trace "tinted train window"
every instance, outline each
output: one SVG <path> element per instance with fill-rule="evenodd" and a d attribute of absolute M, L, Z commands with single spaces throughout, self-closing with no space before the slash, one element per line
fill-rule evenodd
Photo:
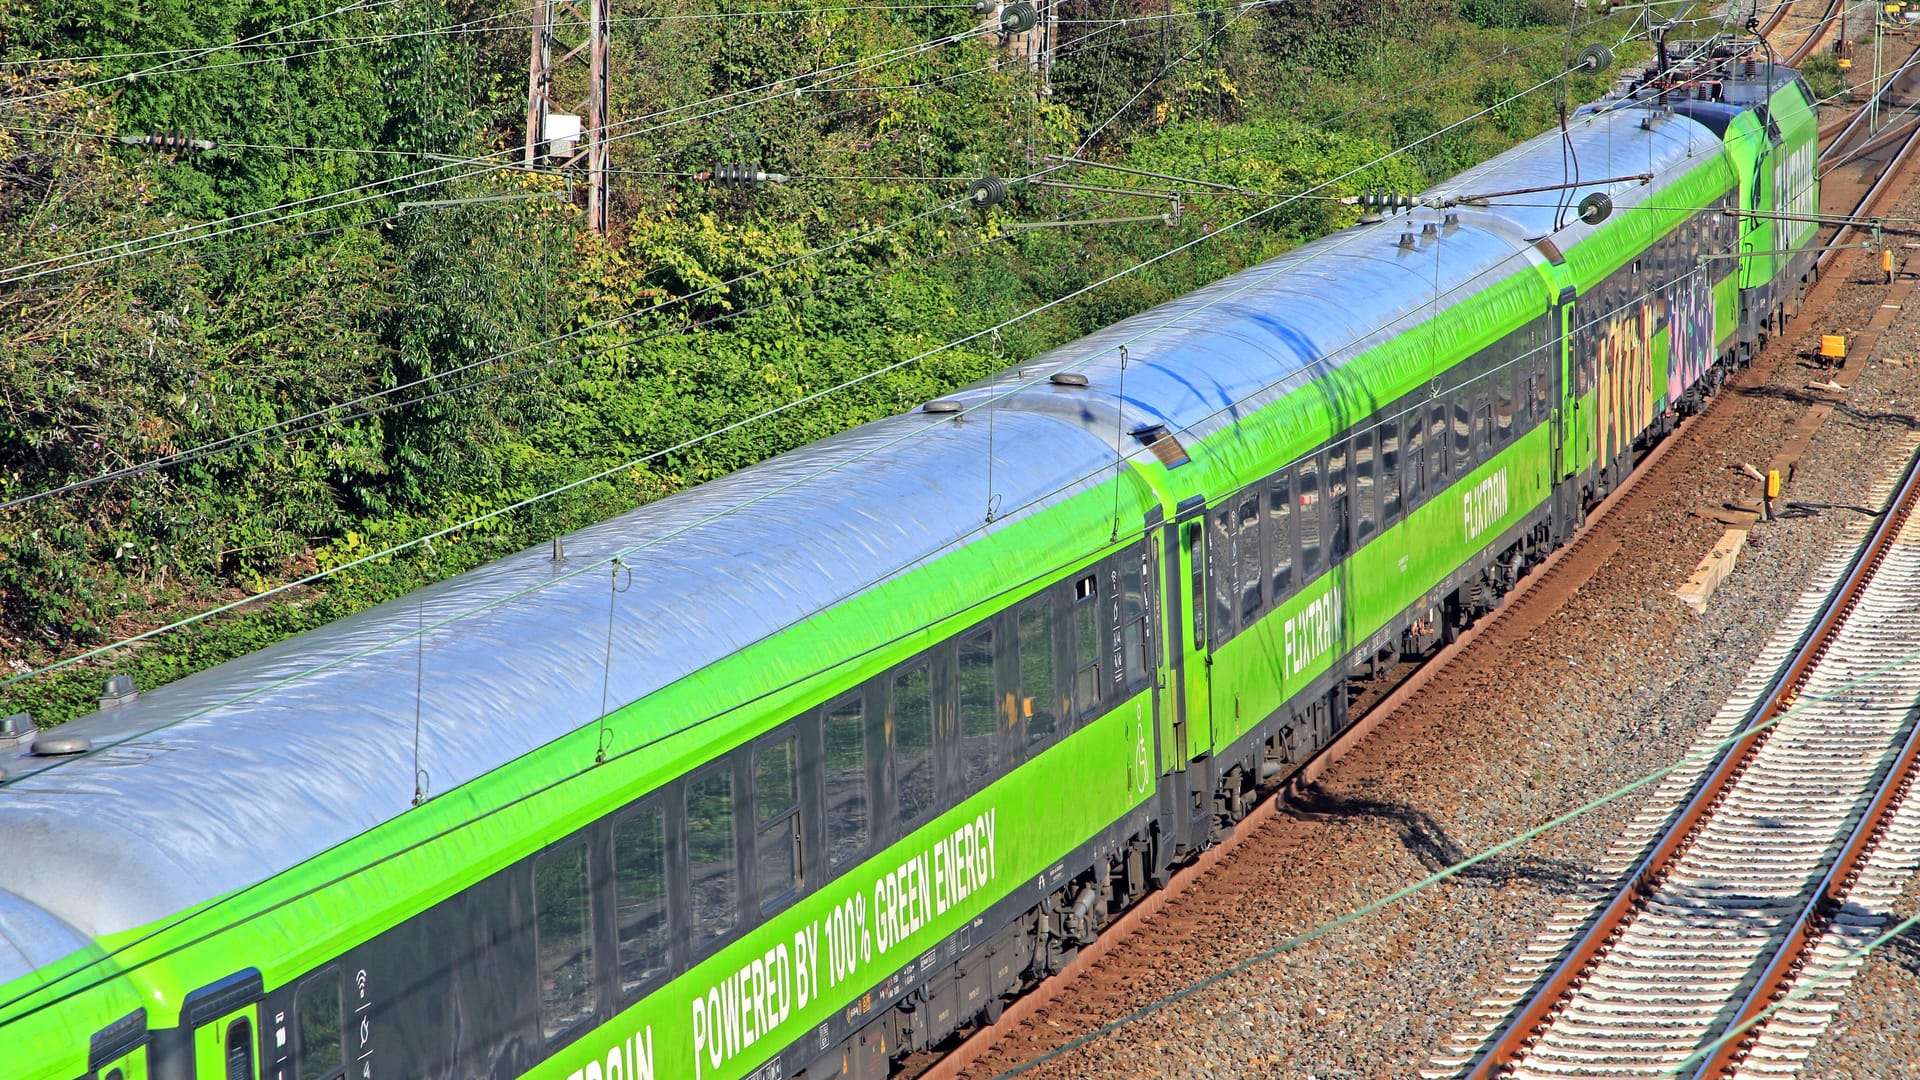
<path fill-rule="evenodd" d="M 696 949 L 724 937 L 736 925 L 739 905 L 734 824 L 734 786 L 731 768 L 723 766 L 688 784 L 685 790 L 693 939 Z"/>
<path fill-rule="evenodd" d="M 1496 446 L 1506 446 L 1514 436 L 1514 398 L 1513 389 L 1517 368 L 1499 370 L 1494 380 L 1495 398 L 1493 404 L 1494 434 Z"/>
<path fill-rule="evenodd" d="M 1018 617 L 1018 637 L 1020 692 L 1020 712 L 1026 723 L 1028 747 L 1035 747 L 1052 739 L 1056 731 L 1056 697 L 1050 601 L 1044 594 L 1021 605 Z"/>
<path fill-rule="evenodd" d="M 226 1029 L 225 1068 L 226 1080 L 253 1080 L 253 1048 L 250 1022 L 244 1018 L 238 1018 L 229 1023 Z"/>
<path fill-rule="evenodd" d="M 1326 500 L 1323 522 L 1329 565 L 1336 563 L 1346 556 L 1350 538 L 1350 520 L 1347 457 L 1347 446 L 1343 443 L 1337 443 L 1328 451 L 1325 478 Z"/>
<path fill-rule="evenodd" d="M 1098 596 L 1098 574 L 1090 574 L 1076 580 L 1073 610 L 1075 661 L 1074 703 L 1077 716 L 1085 717 L 1097 712 L 1100 703 L 1102 685 L 1100 660 L 1102 649 Z"/>
<path fill-rule="evenodd" d="M 1399 516 L 1401 506 L 1400 478 L 1402 470 L 1402 450 L 1400 440 L 1400 422 L 1397 418 L 1384 422 L 1380 429 L 1380 470 L 1379 487 L 1381 524 L 1383 528 Z"/>
<path fill-rule="evenodd" d="M 1265 610 L 1266 578 L 1261 530 L 1263 522 L 1260 492 L 1257 488 L 1239 499 L 1236 513 L 1234 544 L 1235 580 L 1239 593 L 1239 618 L 1242 628 L 1251 626 Z"/>
<path fill-rule="evenodd" d="M 1354 483 L 1352 503 L 1356 529 L 1355 536 L 1356 545 L 1364 543 L 1375 533 L 1377 523 L 1374 431 L 1366 430 L 1355 435 L 1353 445 L 1353 463 Z"/>
<path fill-rule="evenodd" d="M 1298 512 L 1296 522 L 1300 546 L 1300 576 L 1302 583 L 1312 579 L 1322 570 L 1321 521 L 1323 513 L 1319 488 L 1319 464 L 1317 458 L 1306 458 L 1295 467 Z"/>
<path fill-rule="evenodd" d="M 1191 580 L 1190 605 L 1194 649 L 1203 649 L 1206 644 L 1205 593 L 1204 554 L 1202 544 L 1204 522 L 1196 521 L 1186 524 L 1186 556 Z"/>
<path fill-rule="evenodd" d="M 536 947 L 540 984 L 542 1032 L 549 1041 L 590 1020 L 595 1006 L 587 853 L 584 843 L 576 842 L 540 857 L 535 863 Z"/>
<path fill-rule="evenodd" d="M 933 716 L 929 664 L 923 661 L 894 676 L 892 684 L 892 704 L 890 714 L 891 744 L 894 781 L 898 806 L 902 821 L 913 821 L 933 808 L 935 794 L 932 754 L 933 748 Z"/>
<path fill-rule="evenodd" d="M 1453 398 L 1453 456 L 1452 473 L 1463 477 L 1469 470 L 1471 463 L 1472 441 L 1472 423 L 1470 411 L 1470 388 L 1463 386 L 1455 391 Z"/>
<path fill-rule="evenodd" d="M 1448 469 L 1449 455 L 1448 451 L 1449 409 L 1447 401 L 1443 399 L 1434 402 L 1430 407 L 1426 458 L 1425 489 L 1428 494 L 1435 493 L 1445 486 Z"/>
<path fill-rule="evenodd" d="M 1271 554 L 1272 570 L 1270 577 L 1272 601 L 1277 604 L 1288 595 L 1291 587 L 1293 562 L 1292 507 L 1289 478 L 1285 472 L 1270 479 L 1268 537 Z"/>
<path fill-rule="evenodd" d="M 756 873 L 761 909 L 765 912 L 796 895 L 802 886 L 797 776 L 797 738 L 789 736 L 759 747 L 755 752 L 753 778 L 756 837 L 755 851 Z"/>
<path fill-rule="evenodd" d="M 665 971 L 667 959 L 666 846 L 664 811 L 657 807 L 642 810 L 617 823 L 612 834 L 619 973 L 622 993 L 628 993 Z"/>
<path fill-rule="evenodd" d="M 1122 595 L 1121 614 L 1125 675 L 1128 686 L 1137 686 L 1144 681 L 1153 665 L 1148 652 L 1146 579 L 1147 573 L 1145 548 L 1141 548 L 1120 555 L 1122 570 Z"/>
<path fill-rule="evenodd" d="M 1423 413 L 1418 407 L 1405 414 L 1405 448 L 1402 456 L 1404 465 L 1398 470 L 1401 492 L 1406 508 L 1410 511 L 1418 505 L 1423 495 L 1423 483 L 1426 466 L 1425 443 L 1425 427 Z"/>
<path fill-rule="evenodd" d="M 1474 412 L 1473 440 L 1474 456 L 1476 462 L 1488 459 L 1489 437 L 1492 428 L 1492 403 L 1483 401 Z"/>
<path fill-rule="evenodd" d="M 1206 553 L 1211 601 L 1210 614 L 1212 644 L 1217 648 L 1231 637 L 1236 627 L 1234 569 L 1232 554 L 1232 540 L 1235 527 L 1234 506 L 1229 502 L 1216 508 L 1209 515 L 1210 528 Z"/>
<path fill-rule="evenodd" d="M 829 864 L 836 866 L 858 855 L 867 845 L 869 816 L 868 779 L 865 750 L 866 725 L 862 698 L 857 692 L 829 706 L 825 712 L 822 725 L 825 756 L 825 798 Z"/>
<path fill-rule="evenodd" d="M 998 772 L 999 725 L 998 720 L 993 627 L 985 626 L 964 635 L 959 642 L 958 670 L 963 782 L 968 793 L 978 792 Z"/>
<path fill-rule="evenodd" d="M 296 991 L 296 1075 L 299 1080 L 330 1080 L 339 1075 L 343 1065 L 342 1014 L 338 969 L 329 969 L 301 983 Z"/>

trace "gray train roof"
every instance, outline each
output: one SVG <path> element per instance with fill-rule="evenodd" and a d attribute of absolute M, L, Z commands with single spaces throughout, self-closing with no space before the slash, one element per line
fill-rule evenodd
<path fill-rule="evenodd" d="M 159 688 L 57 730 L 93 739 L 95 751 L 60 763 L 16 751 L 0 761 L 12 778 L 0 790 L 0 885 L 89 937 L 123 930 L 272 875 L 411 808 L 416 699 L 420 702 L 421 760 L 435 794 L 444 792 L 601 716 L 611 583 L 604 560 L 652 541 L 665 541 L 630 554 L 631 586 L 618 597 L 610 704 L 622 706 L 978 532 L 986 516 L 987 425 L 911 413 L 869 424 L 574 533 L 564 539 L 565 563 L 555 564 L 549 546 L 521 553 Z M 1107 444 L 1054 417 L 1011 411 L 993 424 L 994 487 L 1001 496 L 999 527 L 1109 476 L 1115 458 Z M 427 636 L 421 660 L 407 635 L 428 624 L 495 601 L 504 602 Z M 0 948 L 0 984 L 22 973 Z M 533 591 L 573 567 L 595 569 Z M 18 919 L 0 904 L 0 936 Z"/>
<path fill-rule="evenodd" d="M 604 567 L 536 590 L 532 587 L 645 543 L 618 604 L 610 707 L 636 700 L 978 532 L 985 515 L 989 425 L 914 413 L 869 424 L 580 531 L 564 539 L 567 562 L 555 565 L 546 546 L 510 557 L 163 687 L 59 729 L 91 738 L 97 750 L 48 769 L 48 759 L 0 752 L 0 815 L 0 940 L 52 918 L 83 937 L 115 933 L 275 874 L 411 808 L 416 700 L 422 759 L 433 792 L 443 793 L 599 717 L 610 589 Z M 1536 215 L 1506 208 L 1460 212 L 1460 227 L 1406 254 L 1395 246 L 1406 218 L 1344 231 L 1112 326 L 955 395 L 975 399 L 1068 366 L 1090 374 L 1087 390 L 1041 386 L 1017 393 L 991 424 L 995 487 L 1010 521 L 1026 503 L 1060 500 L 1105 476 L 1119 431 L 1153 421 L 1201 437 L 1232 425 L 1236 413 L 1344 361 L 1421 316 L 1437 289 L 1450 299 L 1471 294 L 1495 267 L 1523 268 L 1544 258 L 1527 243 Z M 1584 169 L 1664 168 L 1685 158 L 1675 122 L 1641 133 L 1633 116 L 1595 120 L 1578 135 Z M 1444 191 L 1524 186 L 1523 179 L 1558 174 L 1558 134 L 1503 154 Z M 427 637 L 418 659 L 411 635 L 419 625 L 495 604 Z M 0 947 L 0 984 L 24 973 L 33 953 Z M 1130 354 L 1122 402 L 1117 349 L 1124 344 Z"/>
<path fill-rule="evenodd" d="M 1688 163 L 1718 154 L 1723 143 L 1708 128 L 1686 117 L 1630 106 L 1579 116 L 1568 124 L 1569 153 L 1563 159 L 1561 134 L 1556 128 L 1430 189 L 1419 197 L 1420 201 L 1442 201 L 1485 193 L 1568 183 L 1653 173 L 1655 181 L 1623 180 L 1600 184 L 1587 183 L 1567 193 L 1565 210 L 1556 205 L 1561 193 L 1549 191 L 1492 198 L 1483 214 L 1502 216 L 1528 238 L 1549 237 L 1564 252 L 1592 236 L 1596 228 L 1580 221 L 1572 206 L 1593 191 L 1608 193 L 1615 205 L 1615 214 L 1627 212 L 1687 172 Z M 1564 223 L 1556 230 L 1556 216 Z"/>

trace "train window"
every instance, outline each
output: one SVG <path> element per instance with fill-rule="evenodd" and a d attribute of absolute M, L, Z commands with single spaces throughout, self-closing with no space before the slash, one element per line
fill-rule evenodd
<path fill-rule="evenodd" d="M 1478 405 L 1473 415 L 1473 442 L 1474 460 L 1478 462 L 1486 460 L 1488 456 L 1489 441 L 1492 428 L 1493 406 L 1491 402 L 1483 399 Z"/>
<path fill-rule="evenodd" d="M 1186 555 L 1190 576 L 1190 605 L 1193 634 L 1193 647 L 1197 650 L 1206 646 L 1206 627 L 1204 597 L 1204 553 L 1202 549 L 1204 526 L 1202 522 L 1196 521 L 1186 524 Z"/>
<path fill-rule="evenodd" d="M 1121 616 L 1126 685 L 1133 687 L 1143 683 L 1152 667 L 1148 646 L 1147 624 L 1148 612 L 1146 590 L 1147 569 L 1145 547 L 1121 554 L 1122 578 Z"/>
<path fill-rule="evenodd" d="M 696 949 L 711 944 L 729 933 L 737 923 L 739 905 L 734 824 L 734 786 L 731 768 L 724 765 L 689 783 L 685 789 L 693 942 Z"/>
<path fill-rule="evenodd" d="M 340 981 L 337 969 L 331 967 L 299 984 L 295 1002 L 296 1028 L 295 1034 L 296 1072 L 297 1080 L 332 1080 L 340 1075 L 343 1067 L 342 1013 Z"/>
<path fill-rule="evenodd" d="M 802 886 L 797 778 L 797 738 L 791 735 L 759 747 L 754 754 L 753 791 L 756 833 L 755 848 L 756 874 L 761 910 L 768 912 L 799 893 Z"/>
<path fill-rule="evenodd" d="M 1295 469 L 1298 513 L 1296 517 L 1296 529 L 1299 537 L 1300 577 L 1302 585 L 1316 576 L 1322 570 L 1321 524 L 1322 510 L 1319 486 L 1319 461 L 1311 457 L 1300 462 Z"/>
<path fill-rule="evenodd" d="M 1449 406 L 1445 398 L 1432 403 L 1429 416 L 1427 466 L 1425 489 L 1430 494 L 1437 492 L 1444 486 L 1448 470 L 1449 453 L 1448 455 Z"/>
<path fill-rule="evenodd" d="M 1543 349 L 1539 357 L 1536 377 L 1533 384 L 1533 401 L 1532 410 L 1535 423 L 1543 423 L 1548 419 L 1551 409 L 1551 372 L 1548 366 L 1549 354 Z"/>
<path fill-rule="evenodd" d="M 1289 594 L 1292 582 L 1293 550 L 1291 489 L 1288 475 L 1284 470 L 1269 480 L 1269 512 L 1268 537 L 1272 557 L 1271 598 L 1276 604 Z"/>
<path fill-rule="evenodd" d="M 1494 381 L 1493 419 L 1495 446 L 1505 447 L 1514 437 L 1514 393 L 1515 369 L 1509 368 L 1498 372 Z"/>
<path fill-rule="evenodd" d="M 857 856 L 867 845 L 869 816 L 868 779 L 865 749 L 865 711 L 861 694 L 857 691 L 828 706 L 824 714 L 822 726 L 825 755 L 825 799 L 829 865 L 837 866 Z"/>
<path fill-rule="evenodd" d="M 1465 385 L 1456 389 L 1452 396 L 1453 462 L 1452 472 L 1458 476 L 1464 476 L 1471 468 L 1471 389 Z"/>
<path fill-rule="evenodd" d="M 1379 489 L 1380 521 L 1383 528 L 1389 525 L 1398 518 L 1401 507 L 1401 494 L 1400 475 L 1402 471 L 1402 450 L 1400 440 L 1400 420 L 1396 418 L 1384 422 L 1380 428 L 1380 468 Z"/>
<path fill-rule="evenodd" d="M 1423 492 L 1423 477 L 1426 466 L 1424 448 L 1425 425 L 1423 411 L 1417 407 L 1405 414 L 1405 448 L 1402 456 L 1404 464 L 1399 470 L 1401 493 L 1406 507 L 1409 511 L 1419 503 Z"/>
<path fill-rule="evenodd" d="M 253 1080 L 254 1072 L 252 1026 L 248 1019 L 243 1017 L 232 1020 L 226 1027 L 226 1049 L 224 1057 L 226 1080 Z"/>
<path fill-rule="evenodd" d="M 964 786 L 968 793 L 978 792 L 997 773 L 999 732 L 995 678 L 994 632 L 992 626 L 983 626 L 963 636 L 959 643 L 958 674 Z"/>
<path fill-rule="evenodd" d="M 1261 492 L 1256 488 L 1238 500 L 1234 540 L 1235 578 L 1239 591 L 1240 625 L 1244 628 L 1252 625 L 1264 611 L 1266 597 L 1263 547 L 1261 533 L 1262 519 Z"/>
<path fill-rule="evenodd" d="M 1347 554 L 1350 539 L 1349 530 L 1348 448 L 1344 442 L 1336 442 L 1327 452 L 1325 476 L 1326 512 L 1323 521 L 1329 565 L 1335 564 Z"/>
<path fill-rule="evenodd" d="M 896 800 L 902 822 L 914 821 L 932 809 L 935 796 L 933 757 L 933 708 L 929 662 L 922 660 L 893 677 L 889 727 Z"/>
<path fill-rule="evenodd" d="M 622 994 L 629 993 L 666 971 L 668 936 L 666 897 L 666 835 L 664 810 L 657 805 L 637 812 L 615 824 L 612 838 L 619 975 Z"/>
<path fill-rule="evenodd" d="M 1102 650 L 1098 597 L 1098 574 L 1090 574 L 1076 581 L 1073 614 L 1075 665 L 1074 704 L 1076 715 L 1084 718 L 1098 712 L 1102 686 L 1100 661 Z"/>
<path fill-rule="evenodd" d="M 1056 733 L 1056 685 L 1050 600 L 1043 594 L 1028 601 L 1020 607 L 1018 617 L 1018 662 L 1020 685 L 1020 713 L 1025 722 L 1027 747 L 1033 748 L 1050 741 Z"/>
<path fill-rule="evenodd" d="M 1353 487 L 1352 504 L 1355 523 L 1355 545 L 1364 544 L 1374 534 L 1377 525 L 1375 459 L 1375 432 L 1370 429 L 1357 432 L 1353 441 Z"/>
<path fill-rule="evenodd" d="M 1232 554 L 1232 540 L 1235 528 L 1235 512 L 1232 504 L 1223 504 L 1212 511 L 1208 518 L 1211 524 L 1207 547 L 1208 575 L 1210 580 L 1212 644 L 1217 648 L 1232 636 L 1237 626 L 1234 601 L 1237 592 L 1233 578 L 1235 569 Z"/>
<path fill-rule="evenodd" d="M 535 938 L 539 977 L 543 1037 L 551 1042 L 591 1020 L 595 1005 L 591 910 L 586 844 L 577 841 L 541 856 L 535 863 Z"/>

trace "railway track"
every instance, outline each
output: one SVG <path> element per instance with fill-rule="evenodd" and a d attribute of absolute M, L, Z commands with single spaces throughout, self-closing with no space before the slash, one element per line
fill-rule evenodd
<path fill-rule="evenodd" d="M 1849 118 L 1821 131 L 1822 209 L 1857 220 L 1874 217 L 1889 195 L 1894 182 L 1920 145 L 1920 45 L 1916 46 L 1880 89 L 1877 102 L 1862 103 Z M 1842 245 L 1854 242 L 1861 228 L 1851 223 L 1823 232 L 1828 249 L 1820 255 L 1819 268 L 1824 274 Z M 1875 117 L 1886 121 L 1876 127 Z"/>
<path fill-rule="evenodd" d="M 1812 614 L 1811 630 L 1790 648 L 1761 659 L 1778 670 L 1751 703 L 1738 694 L 1728 709 L 1746 717 L 1743 737 L 1724 755 L 1606 908 L 1550 966 L 1540 960 L 1552 942 L 1539 943 L 1515 974 L 1541 969 L 1533 991 L 1472 1067 L 1454 1075 L 1473 1077 L 1670 1076 L 1715 1077 L 1787 1071 L 1811 1049 L 1853 950 L 1879 927 L 1878 910 L 1920 858 L 1920 817 L 1905 804 L 1920 747 L 1920 664 L 1913 663 L 1912 613 L 1920 606 L 1920 524 L 1911 517 L 1920 500 L 1920 456 L 1908 463 L 1888 508 Z M 1827 996 L 1803 1000 L 1755 1023 L 1809 977 L 1822 980 Z"/>
<path fill-rule="evenodd" d="M 1184 891 L 1205 888 L 1204 882 L 1233 863 L 1243 842 L 1271 827 L 1289 792 L 1296 795 L 1315 782 L 1448 666 L 1450 660 L 1481 636 L 1515 620 L 1530 626 L 1540 617 L 1531 608 L 1552 607 L 1581 586 L 1593 572 L 1581 562 L 1603 560 L 1609 552 L 1590 552 L 1597 531 L 1590 527 L 1519 583 L 1518 591 L 1456 642 L 1402 679 L 1387 684 L 1387 692 L 1298 773 L 1277 793 L 1268 795 L 1229 836 L 1140 905 L 1121 915 L 1067 970 L 1008 1006 L 997 1023 L 972 1033 L 949 1053 L 916 1063 L 910 1073 L 923 1080 L 947 1080 L 965 1075 L 1006 1034 L 1044 1015 L 1050 1002 L 1085 972 L 1097 969 L 1102 957 L 1122 941 L 1152 925 L 1161 907 L 1177 902 Z M 1821 135 L 1822 157 L 1846 158 L 1832 185 L 1832 197 L 1822 195 L 1823 213 L 1866 217 L 1892 196 L 1892 180 L 1910 160 L 1920 127 L 1875 130 L 1849 122 Z M 1634 490 L 1655 461 L 1680 442 L 1671 437 L 1656 445 L 1625 482 L 1594 512 L 1596 521 Z M 1882 107 L 1904 108 L 1906 92 L 1920 92 L 1920 48 L 1901 68 L 1904 81 L 1890 80 L 1883 92 Z M 1833 0 L 1795 56 L 1810 54 L 1839 15 L 1841 0 Z M 1853 238 L 1849 226 L 1822 230 L 1827 245 L 1847 244 Z M 1625 857 L 1643 850 L 1655 831 L 1651 825 Z M 1819 269 L 1825 274 L 1839 249 L 1823 252 Z M 1579 917 L 1564 926 L 1569 936 L 1579 930 Z M 1771 26 L 1783 18 L 1790 3 L 1776 12 Z M 1676 776 L 1676 780 L 1698 780 L 1698 774 Z M 1588 896 L 1587 910 L 1603 897 Z M 1721 398 L 1709 401 L 1709 415 Z M 1867 113 L 1863 105 L 1854 118 Z"/>

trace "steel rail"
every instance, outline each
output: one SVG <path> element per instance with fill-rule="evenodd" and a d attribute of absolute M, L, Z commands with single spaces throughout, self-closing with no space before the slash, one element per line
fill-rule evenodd
<path fill-rule="evenodd" d="M 1884 514 L 1843 579 L 1829 597 L 1811 628 L 1742 727 L 1741 733 L 1620 890 L 1466 1076 L 1471 1080 L 1487 1080 L 1510 1075 L 1621 937 L 1629 921 L 1642 911 L 1766 744 L 1776 719 L 1788 710 L 1859 599 L 1907 518 L 1920 488 L 1920 455 L 1909 465 L 1892 506 L 1897 511 Z M 1772 1001 L 1770 988 L 1756 1007 L 1764 1009 Z"/>
<path fill-rule="evenodd" d="M 1730 1074 L 1747 1056 L 1760 1035 L 1762 1015 L 1787 995 L 1819 937 L 1845 903 L 1846 897 L 1891 824 L 1892 816 L 1913 785 L 1915 765 L 1920 764 L 1920 723 L 1916 723 L 1903 741 L 1901 749 L 1832 866 L 1823 877 L 1812 898 L 1730 1022 L 1716 1049 L 1694 1074 L 1695 1080 L 1717 1080 Z M 1903 531 L 1915 507 L 1920 488 L 1920 454 L 1909 463 L 1897 496 L 1874 534 L 1873 569 L 1877 569 L 1893 541 Z"/>
<path fill-rule="evenodd" d="M 1796 67 L 1809 56 L 1824 38 L 1827 32 L 1832 26 L 1847 0 L 1828 0 L 1827 6 L 1819 20 L 1799 46 L 1789 55 L 1785 62 L 1788 67 Z"/>

